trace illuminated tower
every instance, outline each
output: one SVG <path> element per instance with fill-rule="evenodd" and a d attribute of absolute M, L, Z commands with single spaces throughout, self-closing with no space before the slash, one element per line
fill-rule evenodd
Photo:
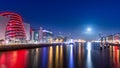
<path fill-rule="evenodd" d="M 6 13 L 1 13 L 0 16 L 2 16 L 8 18 L 9 18 L 9 20 L 6 26 L 5 37 L 6 40 L 25 40 L 26 38 L 26 36 L 24 27 L 23 22 L 21 16 L 15 13 L 9 12 L 4 12 Z"/>

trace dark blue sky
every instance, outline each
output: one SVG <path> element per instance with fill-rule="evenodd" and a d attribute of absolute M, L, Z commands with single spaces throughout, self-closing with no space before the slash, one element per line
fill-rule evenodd
<path fill-rule="evenodd" d="M 48 0 L 50 1 L 45 0 L 41 1 L 43 0 L 1 0 L 0 3 L 0 12 L 11 11 L 18 13 L 22 16 L 24 21 L 30 23 L 33 28 L 39 28 L 39 26 L 41 26 L 47 29 L 48 29 L 52 30 L 55 34 L 59 32 L 61 32 L 65 35 L 68 35 L 70 32 L 71 34 L 71 36 L 75 38 L 86 38 L 90 39 L 92 38 L 96 38 L 100 32 L 102 33 L 111 34 L 119 32 L 120 26 L 120 1 L 110 0 L 81 0 L 77 1 L 73 0 Z M 87 27 L 91 27 L 93 31 L 91 34 L 86 34 L 86 29 Z"/>

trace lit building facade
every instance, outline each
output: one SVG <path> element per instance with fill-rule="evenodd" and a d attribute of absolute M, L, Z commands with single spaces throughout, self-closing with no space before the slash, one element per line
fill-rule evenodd
<path fill-rule="evenodd" d="M 6 13 L 1 13 L 0 16 L 0 40 L 3 40 L 7 42 L 15 42 L 13 43 L 20 42 L 25 42 L 26 40 L 30 40 L 30 24 L 24 23 L 23 24 L 22 17 L 21 16 L 15 13 L 9 12 L 4 12 Z"/>
<path fill-rule="evenodd" d="M 52 42 L 53 38 L 53 32 L 47 30 L 43 30 L 43 34 L 42 39 L 43 37 L 43 42 L 46 42 L 44 43 L 48 42 Z"/>
<path fill-rule="evenodd" d="M 45 42 L 49 42 L 51 41 L 53 37 L 53 33 L 51 31 L 45 30 L 41 27 L 39 29 L 35 30 L 32 29 L 28 23 L 24 22 L 23 21 L 21 16 L 15 13 L 9 12 L 4 12 L 6 13 L 1 13 L 0 16 L 0 42 L 3 41 L 7 43 L 19 43 L 30 42 L 28 41 L 33 42 L 39 42 L 39 43 L 43 42 L 47 43 Z"/>
<path fill-rule="evenodd" d="M 112 43 L 113 41 L 113 35 L 110 35 L 106 37 L 106 42 L 108 43 Z"/>
<path fill-rule="evenodd" d="M 47 30 L 43 30 L 41 26 L 40 29 L 34 29 L 32 32 L 32 41 L 35 42 L 44 43 L 51 42 L 51 41 L 53 38 L 53 33 L 52 32 Z"/>
<path fill-rule="evenodd" d="M 119 41 L 119 34 L 115 34 L 114 37 L 114 43 L 117 43 L 118 45 Z"/>
<path fill-rule="evenodd" d="M 39 30 L 34 30 L 33 33 L 33 38 L 34 42 L 39 42 Z"/>

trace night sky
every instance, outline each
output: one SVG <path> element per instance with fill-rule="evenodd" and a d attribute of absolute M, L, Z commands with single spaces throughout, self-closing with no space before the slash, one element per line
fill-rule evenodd
<path fill-rule="evenodd" d="M 73 0 L 48 0 L 50 1 L 45 0 L 41 1 L 43 0 L 0 0 L 0 12 L 7 12 L 5 11 L 15 12 L 19 14 L 23 17 L 23 21 L 24 21 L 31 24 L 32 28 L 39 28 L 40 26 L 44 28 L 52 31 L 56 34 L 58 34 L 60 32 L 64 35 L 69 35 L 74 38 L 90 39 L 94 39 L 98 38 L 99 33 L 103 33 L 101 34 L 106 35 L 117 33 L 118 33 L 120 29 L 120 1 L 110 0 L 81 0 L 77 1 Z M 92 30 L 90 33 L 86 33 L 86 30 L 89 26 Z"/>

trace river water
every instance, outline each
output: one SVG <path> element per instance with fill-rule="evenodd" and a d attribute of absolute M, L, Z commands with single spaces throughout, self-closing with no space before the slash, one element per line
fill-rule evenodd
<path fill-rule="evenodd" d="M 105 48 L 103 47 L 102 51 L 101 49 L 100 51 L 99 44 L 95 43 L 88 42 L 84 44 L 70 45 L 64 45 L 56 46 L 46 47 L 31 49 L 18 50 L 12 51 L 0 52 L 0 68 L 120 68 L 120 47 L 118 46 L 112 46 Z"/>

